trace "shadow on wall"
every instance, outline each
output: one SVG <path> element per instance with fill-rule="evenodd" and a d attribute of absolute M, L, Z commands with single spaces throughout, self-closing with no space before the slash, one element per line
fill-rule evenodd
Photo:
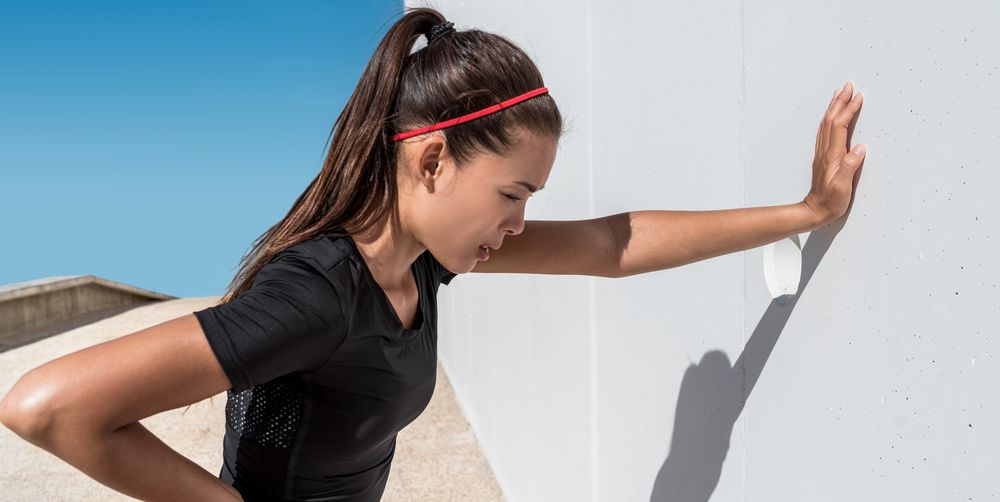
<path fill-rule="evenodd" d="M 850 213 L 850 206 L 846 214 L 830 224 L 811 233 L 802 252 L 802 277 L 796 295 L 786 295 L 773 299 L 759 322 L 736 363 L 731 366 L 725 352 L 714 350 L 706 353 L 699 364 L 690 366 L 686 371 L 681 383 L 669 453 L 657 475 L 650 498 L 650 502 L 707 502 L 719 483 L 723 463 L 728 453 L 732 430 L 748 399 L 793 309 L 811 277 Z"/>

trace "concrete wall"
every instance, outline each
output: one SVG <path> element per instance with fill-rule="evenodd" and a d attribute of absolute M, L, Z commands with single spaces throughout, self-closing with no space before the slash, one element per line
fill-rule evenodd
<path fill-rule="evenodd" d="M 547 1 L 471 2 L 407 2 L 407 6 L 434 5 L 461 29 L 474 27 L 510 36 L 534 58 L 574 131 L 564 141 L 547 187 L 528 204 L 528 219 L 581 219 L 640 209 L 706 210 L 799 202 L 809 189 L 816 128 L 836 87 L 851 79 L 866 97 L 853 139 L 869 147 L 854 206 L 846 222 L 801 236 L 802 252 L 791 240 L 662 271 L 620 279 L 512 274 L 467 274 L 440 291 L 440 354 L 461 404 L 506 495 L 510 501 L 985 500 L 1000 497 L 1000 416 L 997 360 L 1000 288 L 997 184 L 1000 111 L 1000 4 L 986 0 L 962 2 L 673 2 Z M 774 298 L 765 277 L 792 279 L 797 295 Z"/>
<path fill-rule="evenodd" d="M 0 353 L 28 343 L 109 317 L 141 305 L 171 299 L 175 297 L 90 275 L 54 276 L 0 286 Z"/>

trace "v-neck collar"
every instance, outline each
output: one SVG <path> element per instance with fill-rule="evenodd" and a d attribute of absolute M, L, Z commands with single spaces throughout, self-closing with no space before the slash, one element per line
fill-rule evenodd
<path fill-rule="evenodd" d="M 365 274 L 379 292 L 375 295 L 380 297 L 383 305 L 390 313 L 397 328 L 404 333 L 415 334 L 423 330 L 426 323 L 426 316 L 424 312 L 424 304 L 421 283 L 419 279 L 420 274 L 416 269 L 416 259 L 409 267 L 415 283 L 418 294 L 416 316 L 415 322 L 418 323 L 416 327 L 411 329 L 404 326 L 391 302 L 383 289 L 375 279 L 357 245 L 353 238 L 350 234 L 346 234 L 347 239 L 352 247 L 363 269 Z M 417 261 L 421 258 L 418 256 Z"/>

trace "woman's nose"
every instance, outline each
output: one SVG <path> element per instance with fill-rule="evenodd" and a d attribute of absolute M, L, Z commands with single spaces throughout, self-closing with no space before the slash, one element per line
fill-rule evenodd
<path fill-rule="evenodd" d="M 508 219 L 505 223 L 503 231 L 511 235 L 517 235 L 523 232 L 525 225 L 524 212 L 522 208 L 512 219 Z"/>

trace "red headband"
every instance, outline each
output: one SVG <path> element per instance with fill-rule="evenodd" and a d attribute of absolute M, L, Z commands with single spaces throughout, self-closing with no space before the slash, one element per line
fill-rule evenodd
<path fill-rule="evenodd" d="M 547 87 L 541 87 L 518 96 L 469 114 L 428 126 L 412 130 L 397 134 L 392 137 L 392 141 L 398 141 L 429 132 L 450 127 L 482 117 L 499 111 L 531 98 L 548 92 Z"/>

